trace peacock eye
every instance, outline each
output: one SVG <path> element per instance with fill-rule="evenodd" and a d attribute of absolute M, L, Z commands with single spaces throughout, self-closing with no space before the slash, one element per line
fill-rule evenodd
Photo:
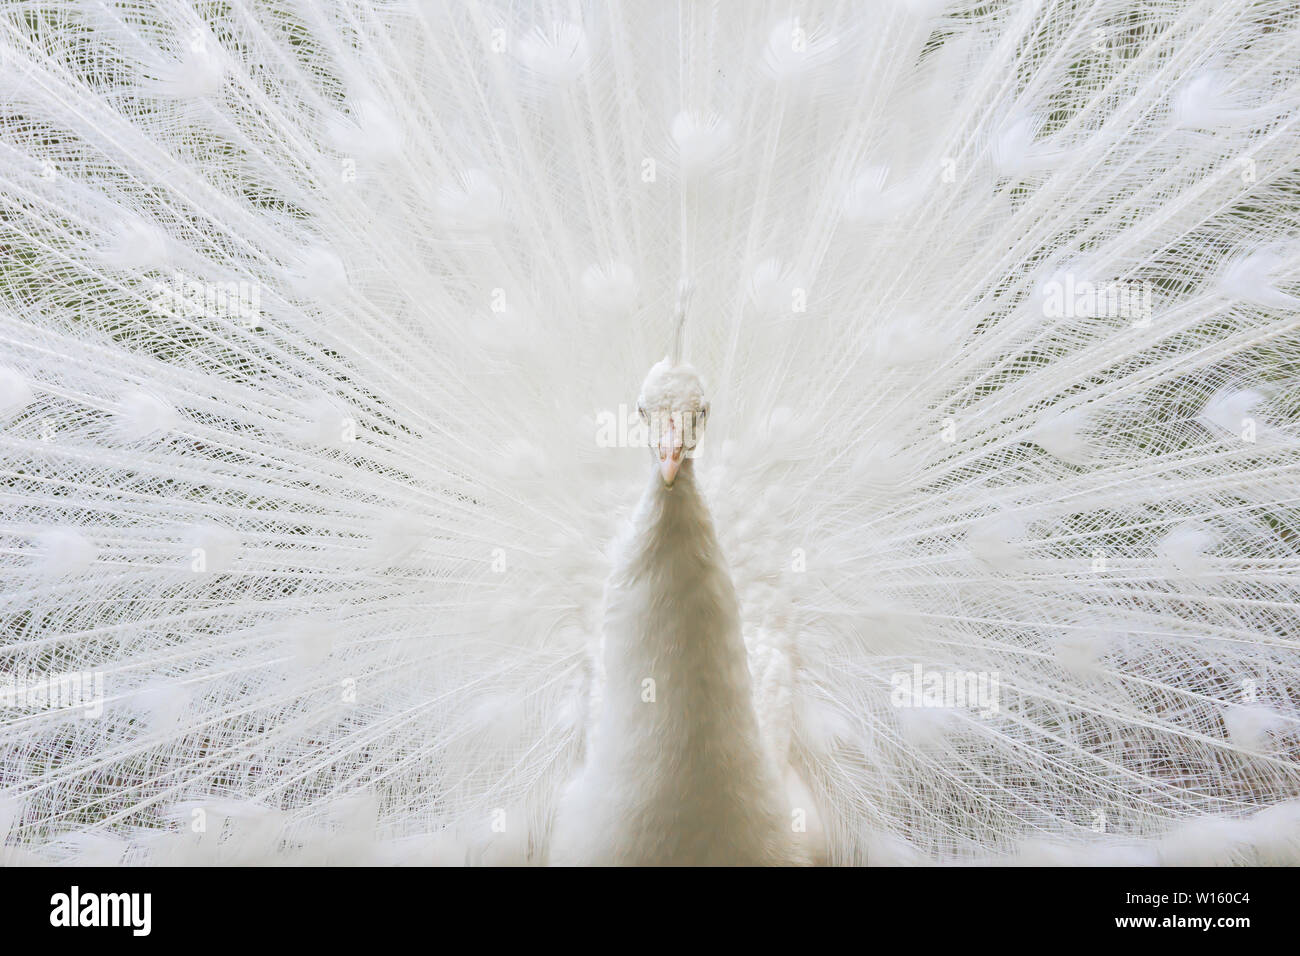
<path fill-rule="evenodd" d="M 644 407 L 641 403 L 638 402 L 637 409 L 638 414 L 642 420 L 648 423 L 648 416 Z"/>
<path fill-rule="evenodd" d="M 699 411 L 698 423 L 702 426 L 707 419 L 709 412 L 709 404 L 704 404 Z"/>

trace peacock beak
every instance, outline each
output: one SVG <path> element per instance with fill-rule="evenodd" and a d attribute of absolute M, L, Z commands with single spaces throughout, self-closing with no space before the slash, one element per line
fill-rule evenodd
<path fill-rule="evenodd" d="M 682 434 L 673 417 L 669 416 L 659 438 L 658 451 L 660 472 L 666 487 L 672 487 L 680 467 L 684 450 Z"/>

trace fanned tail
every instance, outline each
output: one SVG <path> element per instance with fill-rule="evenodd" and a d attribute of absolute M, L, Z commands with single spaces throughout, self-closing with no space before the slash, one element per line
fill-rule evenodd
<path fill-rule="evenodd" d="M 793 767 L 808 784 L 836 862 L 1123 859 L 1173 863 L 1296 859 L 1298 580 L 1300 162 L 1298 14 L 1288 1 L 992 3 L 760 6 L 597 4 L 557 10 L 474 3 L 50 3 L 11 3 L 0 19 L 0 651 L 0 823 L 5 859 L 122 862 L 378 859 L 483 863 L 542 859 L 557 793 L 580 759 L 609 543 L 626 520 L 644 462 L 633 384 L 675 338 L 674 294 L 685 277 L 693 291 L 684 349 L 715 391 L 700 471 L 751 637 L 777 648 Z"/>

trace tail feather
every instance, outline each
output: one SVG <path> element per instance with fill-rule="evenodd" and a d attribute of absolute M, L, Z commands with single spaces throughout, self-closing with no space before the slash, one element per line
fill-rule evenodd
<path fill-rule="evenodd" d="M 764 734 L 806 785 L 835 862 L 1128 859 L 1162 863 L 1293 860 L 1297 764 L 1297 438 L 1300 22 L 1285 0 L 1020 4 L 889 2 L 871 13 L 830 4 L 745 10 L 624 4 L 524 13 L 502 4 L 231 2 L 223 5 L 18 3 L 0 16 L 0 597 L 0 669 L 15 702 L 0 722 L 0 822 L 8 859 L 252 861 L 281 857 L 540 861 L 557 795 L 581 757 L 609 543 L 626 520 L 643 466 L 633 388 L 646 364 L 673 349 L 686 279 L 691 293 L 681 346 L 715 391 L 699 468 L 742 601 Z M 51 681 L 90 695 L 85 707 L 49 706 Z M 977 707 L 952 697 L 971 674 Z"/>

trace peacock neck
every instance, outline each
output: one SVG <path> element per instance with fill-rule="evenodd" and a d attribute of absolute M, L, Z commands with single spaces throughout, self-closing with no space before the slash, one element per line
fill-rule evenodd
<path fill-rule="evenodd" d="M 662 547 L 671 547 L 681 540 L 680 536 L 693 534 L 707 537 L 716 544 L 711 515 L 695 479 L 693 460 L 687 459 L 682 464 L 673 485 L 669 487 L 664 484 L 656 467 L 651 471 L 649 483 L 643 494 L 634 524 L 636 530 L 648 543 L 652 542 Z"/>
<path fill-rule="evenodd" d="M 664 486 L 656 468 L 640 501 L 629 535 L 618 552 L 608 586 L 604 627 L 605 673 L 602 710 L 595 729 L 585 774 L 563 819 L 557 859 L 602 864 L 753 864 L 790 862 L 793 858 L 774 779 L 761 748 L 735 591 L 718 544 L 709 512 L 688 460 L 671 489 Z"/>
<path fill-rule="evenodd" d="M 717 541 L 711 515 L 695 479 L 693 462 L 685 461 L 672 487 L 666 487 L 655 470 L 641 499 L 626 548 L 614 570 L 606 616 L 606 668 L 611 693 L 631 694 L 636 706 L 621 715 L 640 724 L 653 723 L 659 732 L 688 735 L 697 742 L 739 732 L 743 737 L 755 722 L 747 661 L 734 585 Z M 652 695 L 656 708 L 647 712 L 642 705 Z"/>

